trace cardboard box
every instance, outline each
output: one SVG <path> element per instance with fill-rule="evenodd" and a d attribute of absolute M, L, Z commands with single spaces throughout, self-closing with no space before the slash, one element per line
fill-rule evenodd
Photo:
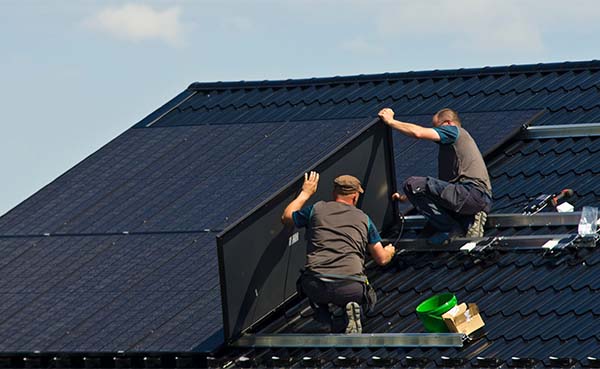
<path fill-rule="evenodd" d="M 462 333 L 469 335 L 485 325 L 479 313 L 479 310 L 476 304 L 472 303 L 468 304 L 462 303 L 442 315 L 442 317 L 450 332 Z"/>

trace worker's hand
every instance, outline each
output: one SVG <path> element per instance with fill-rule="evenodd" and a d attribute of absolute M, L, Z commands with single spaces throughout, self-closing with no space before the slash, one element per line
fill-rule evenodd
<path fill-rule="evenodd" d="M 380 110 L 378 114 L 379 118 L 386 124 L 390 124 L 394 119 L 394 112 L 392 109 L 388 108 L 383 108 L 385 109 Z"/>
<path fill-rule="evenodd" d="M 403 202 L 407 201 L 407 196 L 403 194 L 401 194 L 397 192 L 395 192 L 391 197 L 393 201 L 398 201 Z"/>
<path fill-rule="evenodd" d="M 312 171 L 309 173 L 305 173 L 304 177 L 304 182 L 302 188 L 302 192 L 309 196 L 312 196 L 317 190 L 318 183 L 319 179 L 319 175 L 316 171 Z"/>
<path fill-rule="evenodd" d="M 396 253 L 396 248 L 391 244 L 389 244 L 383 248 L 387 252 L 389 256 L 388 256 L 389 258 L 386 264 L 390 262 L 394 257 Z"/>

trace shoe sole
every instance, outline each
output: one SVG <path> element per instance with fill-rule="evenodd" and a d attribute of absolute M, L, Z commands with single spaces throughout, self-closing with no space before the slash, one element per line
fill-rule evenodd
<path fill-rule="evenodd" d="M 484 212 L 477 212 L 479 213 L 475 214 L 473 223 L 466 233 L 466 237 L 483 237 L 484 233 L 484 227 L 487 220 L 487 214 Z"/>
<path fill-rule="evenodd" d="M 360 317 L 361 313 L 361 309 L 359 305 L 355 302 L 351 302 L 346 305 L 346 313 L 348 320 L 348 324 L 345 332 L 346 334 L 351 333 L 362 333 L 362 327 Z"/>

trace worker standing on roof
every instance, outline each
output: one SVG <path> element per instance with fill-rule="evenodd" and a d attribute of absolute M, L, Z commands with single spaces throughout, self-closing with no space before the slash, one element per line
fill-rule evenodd
<path fill-rule="evenodd" d="M 363 192 L 360 181 L 353 176 L 343 175 L 335 178 L 333 185 L 333 201 L 320 201 L 312 205 L 303 206 L 316 191 L 320 175 L 314 171 L 305 175 L 301 192 L 285 209 L 281 219 L 284 224 L 307 228 L 308 247 L 307 252 L 307 261 L 298 283 L 298 289 L 308 297 L 315 312 L 315 319 L 326 326 L 331 331 L 336 331 L 332 324 L 332 319 L 328 304 L 330 303 L 345 308 L 347 319 L 345 333 L 362 333 L 361 314 L 361 306 L 371 308 L 376 299 L 373 289 L 368 284 L 364 271 L 365 258 L 367 249 L 377 264 L 382 265 L 388 264 L 395 254 L 395 248 L 391 244 L 384 247 L 381 242 L 381 237 L 368 216 L 356 207 L 359 197 Z"/>
<path fill-rule="evenodd" d="M 432 118 L 433 128 L 423 127 L 419 125 L 395 120 L 393 109 L 385 108 L 378 113 L 379 117 L 384 123 L 410 137 L 433 141 L 439 144 L 438 163 L 439 179 L 431 177 L 409 177 L 403 184 L 404 192 L 415 208 L 427 217 L 431 227 L 438 232 L 428 239 L 431 244 L 446 244 L 452 236 L 483 237 L 484 227 L 492 202 L 492 189 L 487 169 L 481 153 L 471 135 L 463 128 L 458 114 L 453 110 L 446 108 L 439 111 Z"/>

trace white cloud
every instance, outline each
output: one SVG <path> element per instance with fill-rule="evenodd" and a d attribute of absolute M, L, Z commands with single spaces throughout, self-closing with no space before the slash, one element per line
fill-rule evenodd
<path fill-rule="evenodd" d="M 476 50 L 489 52 L 526 51 L 535 53 L 541 52 L 546 48 L 543 42 L 541 25 L 532 20 L 521 2 L 512 0 L 501 1 L 487 0 L 438 0 L 434 1 L 399 1 L 388 5 L 385 11 L 380 13 L 377 22 L 377 28 L 381 35 L 403 37 L 428 40 L 435 38 L 439 41 L 440 49 L 446 41 L 459 50 Z"/>
<path fill-rule="evenodd" d="M 180 19 L 180 15 L 181 11 L 179 7 L 173 7 L 160 11 L 146 5 L 128 4 L 119 7 L 107 8 L 101 11 L 92 17 L 87 19 L 85 23 L 92 28 L 105 32 L 117 38 L 128 41 L 159 40 L 173 46 L 181 46 L 183 43 L 183 26 Z"/>

